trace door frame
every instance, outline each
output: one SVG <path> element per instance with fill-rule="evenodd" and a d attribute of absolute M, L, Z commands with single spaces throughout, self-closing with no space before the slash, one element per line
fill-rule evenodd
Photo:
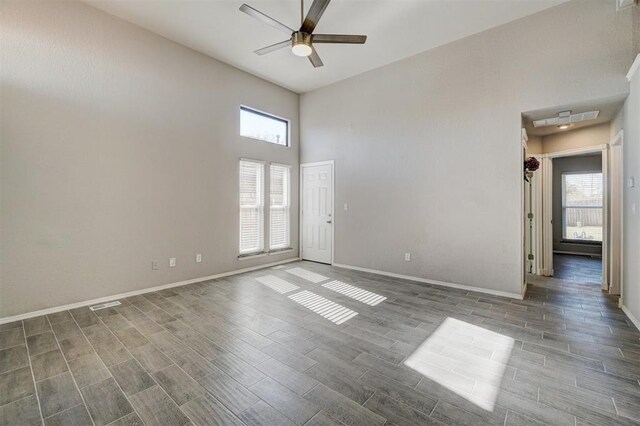
<path fill-rule="evenodd" d="M 332 205 L 331 212 L 332 223 L 331 232 L 332 243 L 331 246 L 331 265 L 334 265 L 335 251 L 335 226 L 336 222 L 335 213 L 335 160 L 326 160 L 317 162 L 303 163 L 300 164 L 300 175 L 299 179 L 300 183 L 300 192 L 299 197 L 300 201 L 299 222 L 299 234 L 300 260 L 304 260 L 303 227 L 304 224 L 303 219 L 304 195 L 304 169 L 308 167 L 320 166 L 327 165 L 331 165 L 331 191 L 332 195 L 331 204 Z"/>
<path fill-rule="evenodd" d="M 591 153 L 602 153 L 603 195 L 603 220 L 604 224 L 603 229 L 602 254 L 602 280 L 601 287 L 603 291 L 609 291 L 609 236 L 610 218 L 609 211 L 610 207 L 609 184 L 609 143 L 605 144 L 570 150 L 542 154 L 543 164 L 545 159 L 548 165 L 546 173 L 543 168 L 543 186 L 545 190 L 543 205 L 543 226 L 547 225 L 547 231 L 543 233 L 543 243 L 542 245 L 543 257 L 546 260 L 544 269 L 549 275 L 553 275 L 553 239 L 551 220 L 553 216 L 552 195 L 551 189 L 553 174 L 552 159 Z"/>
<path fill-rule="evenodd" d="M 624 190 L 625 186 L 624 171 L 624 153 L 623 149 L 624 139 L 624 130 L 621 129 L 609 143 L 610 155 L 609 154 L 611 179 L 609 190 L 611 194 L 610 201 L 610 231 L 609 284 L 610 294 L 620 295 L 622 300 L 623 276 L 624 222 L 623 218 L 624 210 Z M 617 182 L 616 189 L 613 188 Z"/>

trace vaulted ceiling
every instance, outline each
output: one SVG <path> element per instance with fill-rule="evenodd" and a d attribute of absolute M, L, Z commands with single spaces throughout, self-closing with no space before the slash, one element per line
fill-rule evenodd
<path fill-rule="evenodd" d="M 306 92 L 520 18 L 559 4 L 568 0 L 332 0 L 316 28 L 316 33 L 365 34 L 369 37 L 365 45 L 317 45 L 316 49 L 324 62 L 325 67 L 313 68 L 307 59 L 294 56 L 288 48 L 263 56 L 254 55 L 253 50 L 287 39 L 287 35 L 240 12 L 238 8 L 245 1 L 255 8 L 294 28 L 300 26 L 300 0 L 84 0 L 89 4 L 181 44 L 299 93 Z M 312 0 L 305 0 L 305 10 L 309 8 Z"/>

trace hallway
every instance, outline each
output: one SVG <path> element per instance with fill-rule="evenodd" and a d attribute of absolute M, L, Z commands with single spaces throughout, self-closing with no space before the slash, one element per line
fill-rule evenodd
<path fill-rule="evenodd" d="M 578 284 L 595 284 L 600 285 L 602 278 L 602 259 L 593 257 L 576 255 L 554 254 L 554 278 L 572 282 Z"/>

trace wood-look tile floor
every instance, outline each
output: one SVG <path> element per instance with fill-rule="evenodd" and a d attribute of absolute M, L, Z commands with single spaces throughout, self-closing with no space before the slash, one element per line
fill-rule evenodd
<path fill-rule="evenodd" d="M 554 277 L 573 282 L 589 284 L 600 283 L 602 279 L 602 259 L 588 256 L 558 254 L 554 254 L 553 259 L 554 265 Z"/>
<path fill-rule="evenodd" d="M 591 425 L 636 424 L 640 419 L 640 334 L 616 305 L 616 300 L 602 294 L 597 286 L 578 285 L 556 279 L 532 278 L 524 301 L 421 284 L 305 262 L 298 263 L 127 298 L 118 307 L 95 311 L 82 308 L 0 326 L 0 424 L 5 425 L 157 425 L 213 424 L 236 425 L 317 425 L 448 424 Z"/>

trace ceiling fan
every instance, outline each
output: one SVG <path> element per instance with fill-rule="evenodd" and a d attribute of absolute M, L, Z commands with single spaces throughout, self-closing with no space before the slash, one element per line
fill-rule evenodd
<path fill-rule="evenodd" d="M 259 55 L 264 55 L 282 48 L 290 46 L 293 54 L 303 57 L 308 57 L 314 67 L 322 67 L 323 63 L 313 45 L 317 43 L 348 44 L 364 44 L 367 38 L 367 35 L 313 34 L 313 31 L 328 5 L 331 0 L 314 0 L 306 17 L 304 17 L 304 7 L 303 0 L 301 0 L 301 27 L 297 31 L 287 26 L 246 4 L 243 4 L 240 8 L 241 11 L 265 23 L 290 35 L 289 39 L 260 49 L 253 52 Z"/>

